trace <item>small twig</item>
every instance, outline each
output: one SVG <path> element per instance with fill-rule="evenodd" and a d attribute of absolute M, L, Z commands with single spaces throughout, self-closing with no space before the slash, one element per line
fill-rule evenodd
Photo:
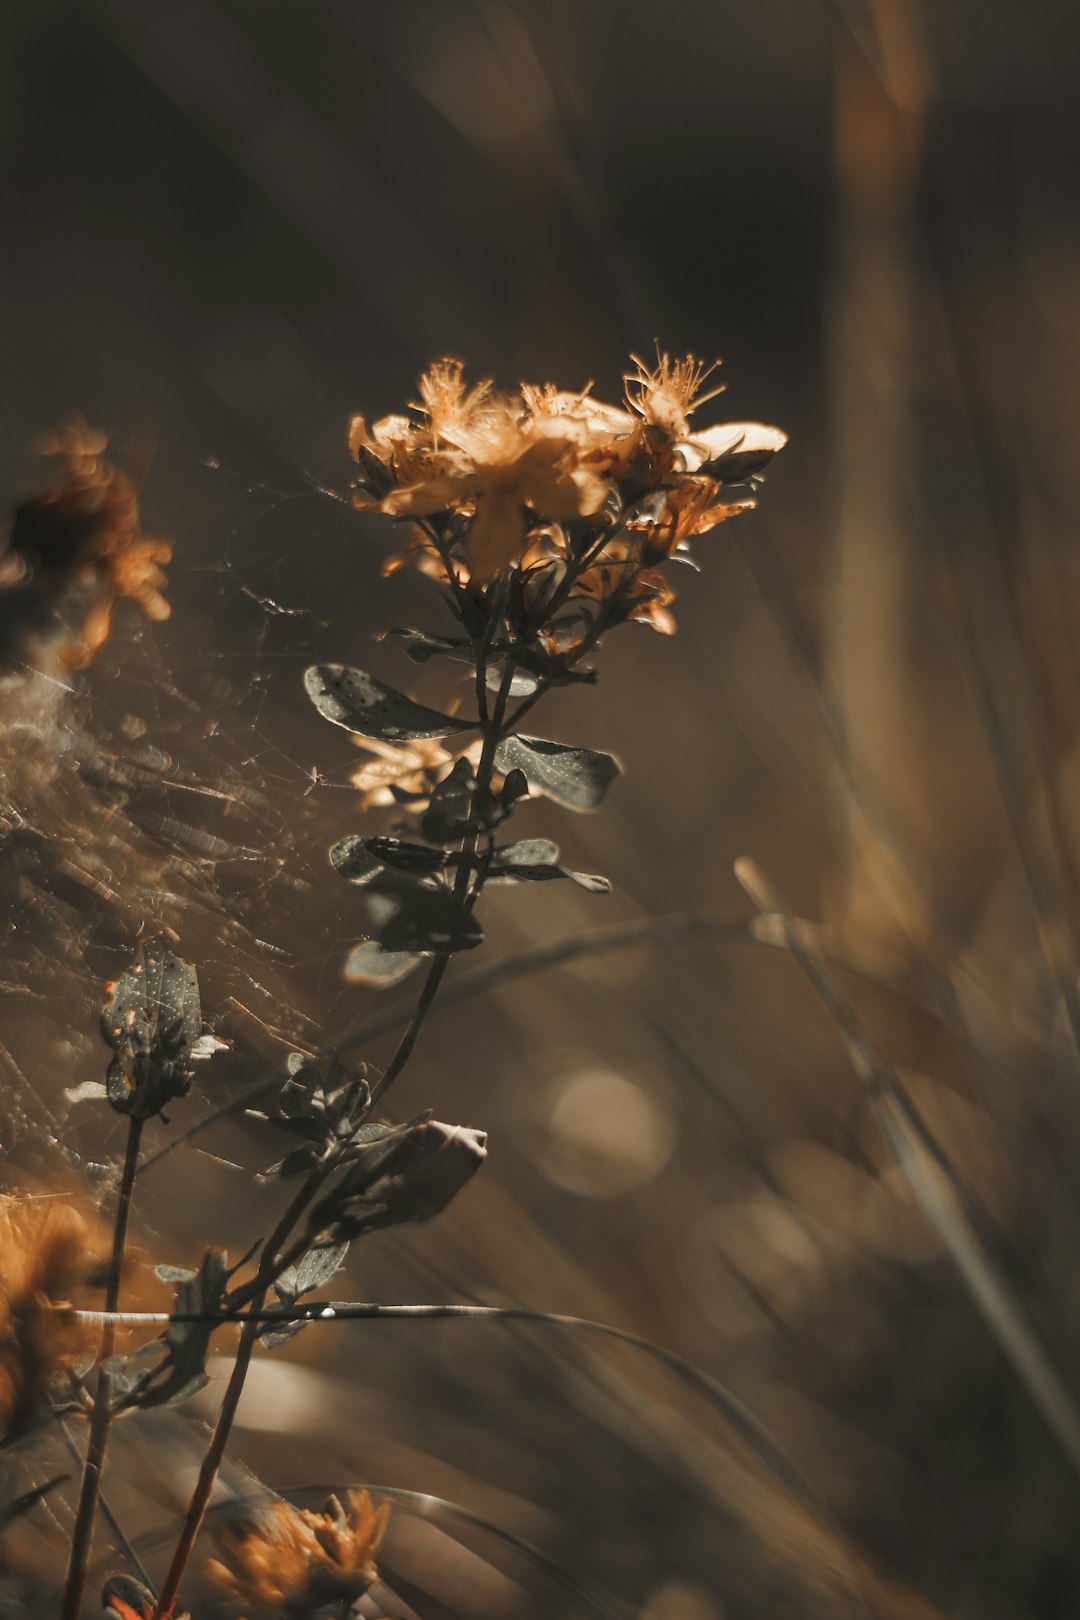
<path fill-rule="evenodd" d="M 332 1167 L 321 1164 L 308 1178 L 291 1202 L 265 1246 L 252 1290 L 251 1306 L 242 1318 L 241 1335 L 232 1374 L 220 1407 L 180 1536 L 154 1612 L 154 1620 L 164 1620 L 171 1610 L 205 1516 L 236 1415 L 258 1333 L 261 1312 L 275 1276 L 279 1275 L 285 1264 L 278 1252 L 294 1225 Z M 235 1315 L 222 1315 L 221 1321 L 236 1320 Z"/>
<path fill-rule="evenodd" d="M 151 1578 L 137 1551 L 103 1491 L 99 1491 L 98 1505 L 103 1516 L 113 1532 L 124 1555 L 130 1562 L 141 1580 L 148 1590 L 152 1590 Z M 60 1425 L 67 1450 L 77 1463 L 82 1463 L 82 1455 L 69 1425 L 62 1421 Z"/>
<path fill-rule="evenodd" d="M 114 1353 L 116 1330 L 114 1320 L 105 1320 L 100 1351 L 102 1366 L 95 1395 L 71 1546 L 61 1615 L 63 1620 L 78 1620 L 85 1586 L 112 1414 L 112 1379 L 104 1365 Z M 114 1221 L 113 1242 L 105 1295 L 105 1313 L 115 1313 L 118 1306 L 126 1238 L 138 1163 L 143 1119 L 133 1114 L 129 1119 L 128 1137 Z"/>

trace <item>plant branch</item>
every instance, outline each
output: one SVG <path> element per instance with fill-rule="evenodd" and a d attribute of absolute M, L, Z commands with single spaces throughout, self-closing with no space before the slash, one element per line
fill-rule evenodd
<path fill-rule="evenodd" d="M 332 1165 L 319 1165 L 292 1200 L 264 1248 L 255 1279 L 249 1287 L 250 1309 L 244 1314 L 236 1359 L 191 1499 L 179 1539 L 155 1609 L 154 1620 L 166 1620 L 175 1601 L 208 1506 L 229 1439 L 262 1320 L 267 1295 L 274 1279 L 288 1264 L 278 1253 L 307 1205 L 329 1173 Z M 221 1321 L 237 1320 L 235 1314 L 225 1313 Z"/>
<path fill-rule="evenodd" d="M 105 1293 L 105 1319 L 100 1350 L 101 1369 L 94 1401 L 70 1551 L 61 1620 L 77 1620 L 82 1605 L 112 1414 L 112 1380 L 104 1365 L 115 1351 L 116 1328 L 114 1318 L 118 1306 L 126 1238 L 138 1165 L 143 1118 L 133 1115 L 129 1119 L 128 1137 L 114 1220 L 113 1241 Z"/>

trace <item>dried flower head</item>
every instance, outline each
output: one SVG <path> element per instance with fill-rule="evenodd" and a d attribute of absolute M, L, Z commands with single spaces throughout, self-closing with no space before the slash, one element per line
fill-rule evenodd
<path fill-rule="evenodd" d="M 169 543 L 141 536 L 137 493 L 129 478 L 105 459 L 106 437 L 77 418 L 39 443 L 39 452 L 57 463 L 57 478 L 52 487 L 33 493 L 18 507 L 0 565 L 4 590 L 17 593 L 29 628 L 39 630 L 70 594 L 78 599 L 81 622 L 62 645 L 58 659 L 62 668 L 75 669 L 88 665 L 110 636 L 117 600 L 129 597 L 149 619 L 166 620 L 171 610 L 162 590 L 167 582 L 161 565 L 172 558 Z"/>
<path fill-rule="evenodd" d="M 59 1370 L 81 1356 L 94 1342 L 93 1335 L 61 1308 L 89 1278 L 96 1260 L 89 1250 L 89 1224 L 75 1208 L 54 1198 L 22 1194 L 0 1196 L 0 1432 L 6 1434 L 21 1427 L 43 1404 L 50 1384 Z"/>
<path fill-rule="evenodd" d="M 706 363 L 691 355 L 675 360 L 657 347 L 656 367 L 649 368 L 636 354 L 631 356 L 635 370 L 624 377 L 628 405 L 647 422 L 673 439 L 685 438 L 689 429 L 689 417 L 696 408 L 723 392 L 723 384 L 703 394 L 703 385 L 718 369 L 720 362 Z"/>
<path fill-rule="evenodd" d="M 487 379 L 468 387 L 460 361 L 440 360 L 420 379 L 420 400 L 411 416 L 388 416 L 368 428 L 363 418 L 354 418 L 349 445 L 362 473 L 356 507 L 418 520 L 404 555 L 451 589 L 459 613 L 476 617 L 469 630 L 482 631 L 485 604 L 493 607 L 492 586 L 510 580 L 509 600 L 521 609 L 511 627 L 556 655 L 571 654 L 582 639 L 546 622 L 569 597 L 591 605 L 594 626 L 639 621 L 670 633 L 672 589 L 654 570 L 698 536 L 753 506 L 757 476 L 786 438 L 779 430 L 755 424 L 721 424 L 699 430 L 690 425 L 693 413 L 723 390 L 707 386 L 717 367 L 689 355 L 676 359 L 658 348 L 655 366 L 634 358 L 620 406 L 594 399 L 589 385 L 576 393 L 525 382 L 516 397 L 498 393 Z"/>
<path fill-rule="evenodd" d="M 279 1501 L 255 1520 L 223 1526 L 217 1533 L 220 1547 L 226 1561 L 210 1559 L 204 1569 L 211 1578 L 244 1602 L 275 1604 L 299 1613 L 316 1604 L 359 1598 L 378 1575 L 375 1558 L 385 1534 L 390 1513 L 390 1503 L 374 1508 L 367 1490 L 347 1490 L 344 1502 L 331 1495 L 322 1514 L 297 1509 Z"/>

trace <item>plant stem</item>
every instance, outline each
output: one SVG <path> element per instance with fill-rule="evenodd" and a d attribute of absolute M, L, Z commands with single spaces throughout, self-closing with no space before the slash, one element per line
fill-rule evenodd
<path fill-rule="evenodd" d="M 493 709 L 489 715 L 486 700 L 486 652 L 479 647 L 476 678 L 479 706 L 484 717 L 482 754 L 478 765 L 470 815 L 471 830 L 463 837 L 460 854 L 464 857 L 458 867 L 455 880 L 455 896 L 463 907 L 468 903 L 472 863 L 479 841 L 480 823 L 489 799 L 496 751 L 503 734 L 505 716 L 514 669 L 512 661 L 507 661 Z M 402 1071 L 413 1052 L 417 1039 L 434 1001 L 450 960 L 451 952 L 436 953 L 432 961 L 411 1019 L 388 1066 L 372 1092 L 373 1102 L 381 1099 Z M 482 883 L 482 874 L 472 897 L 474 901 Z"/>
<path fill-rule="evenodd" d="M 336 1164 L 330 1160 L 313 1172 L 278 1224 L 264 1251 L 255 1279 L 239 1297 L 248 1307 L 243 1317 L 237 1355 L 174 1555 L 155 1612 L 155 1620 L 165 1620 L 176 1598 L 207 1509 L 233 1425 L 256 1342 L 265 1320 L 264 1308 L 271 1284 L 304 1245 L 296 1245 L 283 1257 L 279 1252 L 301 1213 Z M 474 901 L 484 881 L 482 871 L 470 896 L 472 865 L 488 806 L 497 745 L 502 738 L 514 667 L 508 659 L 494 704 L 487 705 L 486 674 L 489 639 L 477 647 L 476 683 L 482 721 L 483 743 L 469 815 L 470 829 L 462 840 L 461 853 L 464 857 L 455 878 L 455 895 L 463 907 Z M 435 954 L 410 1021 L 386 1070 L 372 1094 L 372 1101 L 382 1097 L 407 1064 L 435 998 L 452 953 L 443 951 Z"/>
<path fill-rule="evenodd" d="M 206 1513 L 231 1432 L 256 1342 L 263 1324 L 261 1317 L 272 1281 L 285 1266 L 278 1251 L 329 1171 L 327 1166 L 319 1166 L 306 1181 L 283 1214 L 266 1245 L 253 1283 L 250 1307 L 242 1319 L 240 1338 L 234 1365 L 191 1499 L 180 1536 L 154 1612 L 154 1620 L 166 1620 L 175 1602 L 178 1591 Z"/>
<path fill-rule="evenodd" d="M 94 1403 L 71 1544 L 62 1610 L 62 1620 L 77 1620 L 84 1593 L 112 1413 L 112 1380 L 104 1365 L 100 1373 Z M 114 1222 L 112 1250 L 105 1294 L 105 1312 L 116 1313 L 118 1306 L 125 1245 L 138 1163 L 143 1120 L 132 1115 L 129 1119 L 128 1136 Z M 99 1360 L 104 1364 L 115 1352 L 116 1324 L 107 1320 L 102 1335 Z"/>

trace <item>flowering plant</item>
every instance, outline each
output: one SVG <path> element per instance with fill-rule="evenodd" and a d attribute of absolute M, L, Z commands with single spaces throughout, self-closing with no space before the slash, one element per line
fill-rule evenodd
<path fill-rule="evenodd" d="M 486 885 L 571 880 L 593 894 L 611 889 L 607 878 L 566 868 L 549 838 L 506 839 L 504 829 L 524 799 L 541 798 L 578 813 L 596 810 L 621 769 L 612 754 L 536 736 L 521 725 L 550 689 L 597 681 L 591 659 L 608 631 L 634 622 L 672 633 L 670 563 L 691 563 L 691 542 L 753 506 L 762 473 L 785 435 L 761 424 L 696 425 L 694 413 L 721 390 L 705 390 L 715 368 L 658 352 L 654 367 L 635 360 L 618 406 L 543 384 L 502 395 L 486 380 L 468 386 L 458 360 L 439 360 L 423 377 L 412 413 L 351 422 L 349 446 L 360 471 L 352 501 L 408 527 L 407 542 L 388 568 L 412 561 L 437 583 L 454 622 L 451 633 L 405 627 L 392 632 L 415 665 L 442 659 L 469 667 L 472 708 L 429 708 L 357 666 L 321 663 L 306 670 L 305 691 L 320 714 L 359 741 L 370 757 L 354 774 L 362 805 L 394 805 L 401 815 L 389 832 L 346 834 L 329 851 L 334 869 L 363 892 L 370 928 L 344 966 L 350 981 L 384 987 L 427 965 L 421 991 L 389 1064 L 379 1073 L 294 1054 L 273 1100 L 261 1113 L 290 1143 L 260 1179 L 294 1189 L 272 1232 L 237 1265 L 212 1248 L 194 1270 L 158 1269 L 177 1289 L 175 1308 L 163 1318 L 120 1311 L 128 1220 L 134 1202 L 143 1126 L 189 1093 L 196 1064 L 222 1044 L 205 1034 L 196 972 L 164 936 L 146 939 L 134 964 L 110 989 L 100 1028 L 112 1055 L 104 1083 L 79 1086 L 128 1121 L 102 1313 L 80 1311 L 58 1296 L 86 1279 L 80 1221 L 71 1211 L 3 1206 L 11 1253 L 0 1267 L 0 1321 L 9 1331 L 0 1366 L 0 1414 L 12 1426 L 48 1404 L 52 1375 L 65 1370 L 82 1398 L 53 1408 L 90 1419 L 63 1605 L 64 1620 L 80 1615 L 113 1420 L 149 1407 L 178 1405 L 206 1386 L 210 1339 L 222 1325 L 239 1328 L 239 1347 L 171 1562 L 158 1592 L 125 1574 L 110 1578 L 102 1598 L 117 1616 L 172 1617 L 212 1497 L 254 1350 L 284 1344 L 312 1320 L 350 1320 L 393 1312 L 541 1318 L 542 1313 L 461 1306 L 406 1307 L 303 1302 L 337 1276 L 350 1244 L 390 1226 L 436 1217 L 467 1184 L 486 1157 L 486 1133 L 420 1115 L 398 1124 L 377 1117 L 388 1090 L 409 1060 L 452 956 L 483 941 L 476 903 Z M 140 540 L 134 487 L 103 460 L 104 439 L 79 424 L 46 448 L 62 460 L 63 484 L 20 507 L 6 561 L 41 591 L 85 573 L 93 602 L 63 663 L 85 663 L 106 640 L 117 595 L 130 595 L 150 617 L 162 618 L 164 542 Z M 314 1515 L 279 1502 L 254 1519 L 225 1526 L 207 1572 L 236 1598 L 302 1613 L 329 1603 L 341 1613 L 372 1586 L 390 1507 L 355 1489 Z M 698 1370 L 620 1330 L 569 1317 L 549 1320 L 628 1340 L 728 1404 Z M 130 1354 L 116 1354 L 118 1324 L 155 1320 L 162 1334 Z M 90 1321 L 101 1327 L 94 1395 L 76 1376 Z"/>

